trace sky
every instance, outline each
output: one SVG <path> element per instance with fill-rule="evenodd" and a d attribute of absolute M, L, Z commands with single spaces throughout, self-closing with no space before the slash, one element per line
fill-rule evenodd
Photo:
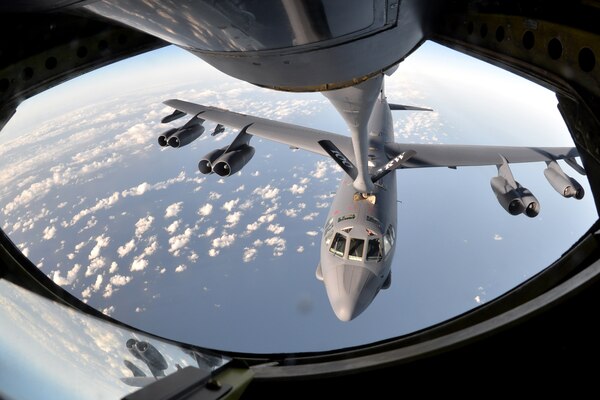
<path fill-rule="evenodd" d="M 0 226 L 27 256 L 55 282 L 100 311 L 151 333 L 211 348 L 247 352 L 291 352 L 329 350 L 375 342 L 422 329 L 490 301 L 551 264 L 583 234 L 597 217 L 591 195 L 580 201 L 560 197 L 543 178 L 544 163 L 512 166 L 516 179 L 531 190 L 541 202 L 541 214 L 535 219 L 507 214 L 497 202 L 488 182 L 497 173 L 495 167 L 398 171 L 398 243 L 392 269 L 392 286 L 381 292 L 367 310 L 351 323 L 337 320 L 327 300 L 323 284 L 315 279 L 321 231 L 342 172 L 331 160 L 255 138 L 256 155 L 240 173 L 226 179 L 199 174 L 196 162 L 210 150 L 227 145 L 237 133 L 229 130 L 214 138 L 207 134 L 189 146 L 177 150 L 158 148 L 156 136 L 180 121 L 162 127 L 159 120 L 172 111 L 160 103 L 167 98 L 177 98 L 348 135 L 344 122 L 322 95 L 273 92 L 230 78 L 176 47 L 168 47 L 105 67 L 49 90 L 23 103 L 0 134 Z M 395 140 L 410 143 L 487 144 L 533 146 L 569 146 L 573 145 L 551 92 L 490 65 L 428 42 L 401 64 L 395 74 L 385 80 L 389 102 L 431 107 L 435 112 L 395 112 Z M 577 176 L 589 194 L 589 184 Z"/>

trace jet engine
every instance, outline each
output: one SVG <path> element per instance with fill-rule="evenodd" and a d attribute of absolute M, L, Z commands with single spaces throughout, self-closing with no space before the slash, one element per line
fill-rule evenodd
<path fill-rule="evenodd" d="M 196 123 L 188 125 L 188 123 L 171 135 L 168 140 L 168 145 L 174 148 L 178 148 L 189 144 L 195 140 L 203 134 L 205 130 L 204 126 L 200 122 L 196 122 Z"/>
<path fill-rule="evenodd" d="M 236 173 L 244 167 L 252 158 L 255 152 L 254 146 L 244 145 L 235 150 L 229 151 L 220 156 L 213 165 L 213 172 L 217 173 L 219 176 L 226 177 Z"/>
<path fill-rule="evenodd" d="M 585 193 L 583 187 L 573 178 L 565 174 L 556 161 L 547 162 L 547 167 L 544 171 L 544 175 L 553 188 L 565 198 L 573 197 L 579 200 L 583 198 Z"/>
<path fill-rule="evenodd" d="M 169 138 L 179 129 L 176 128 L 172 128 L 161 134 L 158 138 L 158 142 L 161 147 L 165 147 L 169 145 L 168 142 Z"/>
<path fill-rule="evenodd" d="M 529 189 L 525 188 L 515 181 L 506 159 L 502 157 L 503 163 L 498 166 L 498 176 L 492 178 L 490 182 L 493 191 L 496 196 L 499 203 L 506 211 L 512 215 L 518 215 L 522 213 L 532 218 L 538 215 L 540 210 L 540 206 L 538 201 Z"/>
<path fill-rule="evenodd" d="M 214 150 L 205 155 L 199 162 L 198 167 L 202 174 L 209 174 L 213 173 L 213 166 L 216 160 L 224 153 L 228 146 L 222 148 Z"/>
<path fill-rule="evenodd" d="M 152 345 L 150 343 L 143 341 L 138 341 L 134 339 L 130 339 L 125 343 L 130 353 L 135 357 L 145 362 L 155 377 L 158 376 L 164 376 L 164 370 L 168 368 L 167 362 L 163 355 Z"/>

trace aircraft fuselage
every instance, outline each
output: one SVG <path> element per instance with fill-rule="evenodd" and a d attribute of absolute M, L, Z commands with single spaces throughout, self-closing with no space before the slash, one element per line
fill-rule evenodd
<path fill-rule="evenodd" d="M 382 287 L 388 286 L 391 278 L 391 265 L 395 248 L 395 238 L 397 214 L 395 173 L 389 173 L 376 183 L 374 191 L 367 196 L 357 192 L 350 177 L 344 175 L 332 204 L 323 233 L 321 244 L 320 265 L 316 275 L 323 280 L 331 306 L 339 319 L 345 321 L 353 319 L 367 308 Z M 391 113 L 385 97 L 380 96 L 375 103 L 368 125 L 369 151 L 369 172 L 373 174 L 376 168 L 388 162 L 383 145 L 394 140 Z"/>

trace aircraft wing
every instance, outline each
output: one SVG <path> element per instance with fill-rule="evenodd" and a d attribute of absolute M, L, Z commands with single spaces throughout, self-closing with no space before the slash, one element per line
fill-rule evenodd
<path fill-rule="evenodd" d="M 354 154 L 352 142 L 350 137 L 319 130 L 287 123 L 229 111 L 221 108 L 200 105 L 180 100 L 172 99 L 164 102 L 164 104 L 191 115 L 197 115 L 201 118 L 240 130 L 247 127 L 246 132 L 259 137 L 288 145 L 292 147 L 307 150 L 328 157 L 328 154 L 318 142 L 322 140 L 332 141 L 341 151 L 354 161 Z"/>
<path fill-rule="evenodd" d="M 502 156 L 510 163 L 522 163 L 565 159 L 569 160 L 579 156 L 577 150 L 573 147 L 521 147 L 499 146 L 469 145 L 423 144 L 413 144 L 387 143 L 386 148 L 387 155 L 391 159 L 405 151 L 412 150 L 416 152 L 409 160 L 402 164 L 400 168 L 447 167 L 497 165 L 502 164 Z"/>

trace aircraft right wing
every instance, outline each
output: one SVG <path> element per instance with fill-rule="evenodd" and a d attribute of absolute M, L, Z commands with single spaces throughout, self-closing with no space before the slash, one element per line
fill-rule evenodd
<path fill-rule="evenodd" d="M 350 137 L 288 123 L 238 113 L 215 107 L 206 106 L 175 99 L 164 101 L 164 104 L 191 115 L 195 115 L 199 118 L 241 130 L 245 129 L 246 133 L 277 142 L 289 145 L 291 147 L 307 150 L 325 156 L 329 155 L 318 142 L 323 141 L 330 141 L 345 154 L 354 161 L 354 154 L 352 142 Z"/>

